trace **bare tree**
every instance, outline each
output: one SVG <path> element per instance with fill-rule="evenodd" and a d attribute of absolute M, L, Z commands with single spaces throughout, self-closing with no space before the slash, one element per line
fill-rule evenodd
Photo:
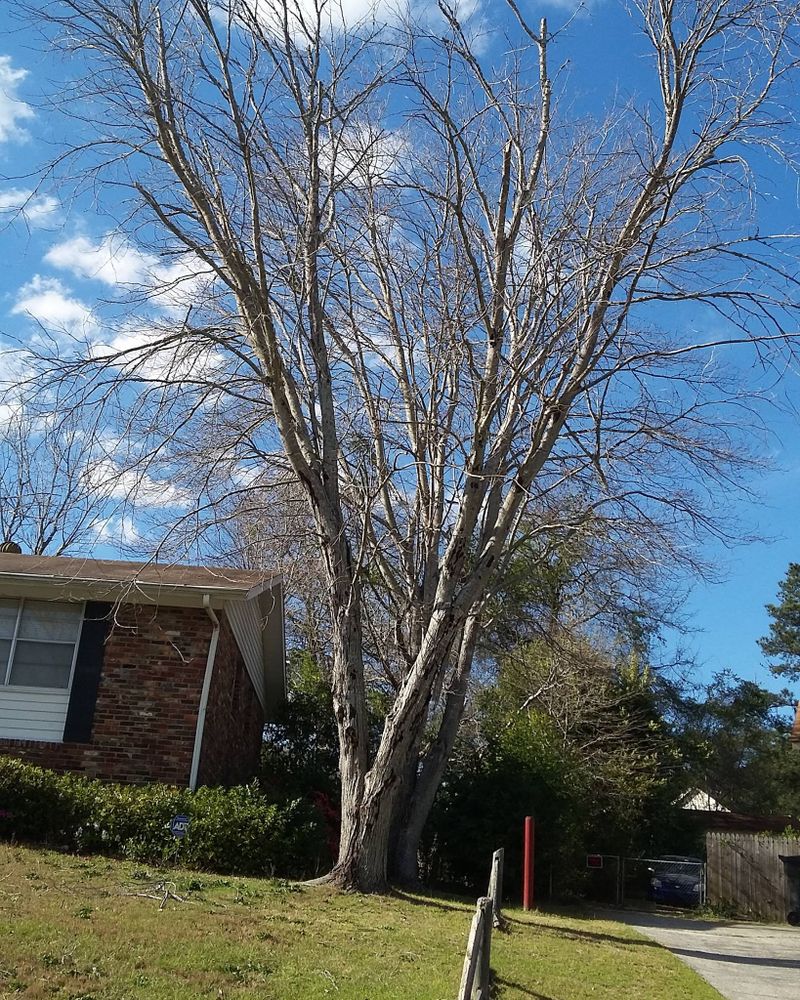
<path fill-rule="evenodd" d="M 38 7 L 60 44 L 82 52 L 91 65 L 70 104 L 80 139 L 63 166 L 129 192 L 127 230 L 188 273 L 206 275 L 205 292 L 134 347 L 109 346 L 83 362 L 72 346 L 59 359 L 61 377 L 123 383 L 157 456 L 194 455 L 212 469 L 196 487 L 210 505 L 221 470 L 286 468 L 303 492 L 321 555 L 330 617 L 332 688 L 339 735 L 342 788 L 341 852 L 330 879 L 338 885 L 373 890 L 384 886 L 393 816 L 405 816 L 403 870 L 415 866 L 416 842 L 456 735 L 485 604 L 525 516 L 529 536 L 567 530 L 596 515 L 654 525 L 674 558 L 691 558 L 692 536 L 714 527 L 714 504 L 748 458 L 741 426 L 753 420 L 759 373 L 792 347 L 794 238 L 765 235 L 756 224 L 750 161 L 794 141 L 794 118 L 787 109 L 797 70 L 798 5 L 788 0 L 637 0 L 630 7 L 649 44 L 653 96 L 615 107 L 603 121 L 576 118 L 561 103 L 564 76 L 551 77 L 550 58 L 561 39 L 527 23 L 514 0 L 496 11 L 494 46 L 477 45 L 469 22 L 443 0 L 435 20 L 406 16 L 348 24 L 342 9 L 319 0 L 60 0 Z M 366 707 L 368 675 L 378 670 L 392 696 L 379 745 L 370 747 Z M 717 332 L 671 329 L 677 303 L 701 304 L 716 316 Z M 733 344 L 751 345 L 746 370 L 728 362 Z M 153 365 L 170 352 L 183 360 L 168 378 Z"/>
<path fill-rule="evenodd" d="M 284 581 L 287 646 L 310 654 L 325 678 L 330 676 L 330 624 L 326 596 L 325 571 L 320 555 L 320 546 L 304 493 L 297 481 L 269 477 L 258 486 L 251 481 L 243 493 L 229 492 L 227 478 L 218 486 L 207 516 L 208 525 L 192 523 L 187 525 L 190 542 L 199 532 L 204 539 L 204 551 L 211 552 L 222 565 L 240 564 L 251 569 L 280 568 Z M 182 547 L 178 537 L 172 537 L 172 546 Z M 202 469 L 203 459 L 200 454 L 196 460 Z"/>
<path fill-rule="evenodd" d="M 78 550 L 86 551 L 103 538 L 103 524 L 110 521 L 121 500 L 114 498 L 114 484 L 109 479 L 99 480 L 92 462 L 92 452 L 97 459 L 98 429 L 85 419 L 76 421 L 71 413 L 60 419 L 57 414 L 14 400 L 0 425 L 0 537 L 18 543 L 24 551 L 36 554 L 59 555 Z"/>

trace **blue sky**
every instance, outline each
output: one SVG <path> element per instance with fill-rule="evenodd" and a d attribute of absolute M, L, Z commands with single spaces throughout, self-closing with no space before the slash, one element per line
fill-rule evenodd
<path fill-rule="evenodd" d="M 109 217 L 99 214 L 105 206 L 85 197 L 70 206 L 45 185 L 28 203 L 26 217 L 10 223 L 13 213 L 35 185 L 26 175 L 52 154 L 59 126 L 40 105 L 39 95 L 61 76 L 79 72 L 79 67 L 58 62 L 44 50 L 41 39 L 20 28 L 7 3 L 0 8 L 0 214 L 7 222 L 0 232 L 3 267 L 0 276 L 0 328 L 6 335 L 23 338 L 31 333 L 29 313 L 43 321 L 55 314 L 76 329 L 91 322 L 91 308 L 100 298 L 110 296 L 121 271 L 143 280 L 153 263 L 144 256 L 117 254 L 112 270 L 97 267 L 97 252 L 110 228 Z M 710 542 L 705 553 L 717 568 L 721 582 L 694 584 L 686 609 L 688 636 L 667 636 L 668 649 L 681 644 L 695 653 L 705 675 L 724 668 L 768 684 L 772 681 L 755 642 L 769 626 L 764 604 L 773 599 L 789 560 L 800 560 L 800 437 L 791 408 L 800 409 L 800 377 L 797 371 L 788 371 L 781 389 L 788 411 L 773 410 L 764 415 L 770 431 L 765 443 L 773 468 L 748 484 L 761 498 L 753 503 L 734 495 L 726 500 L 746 531 L 762 536 L 760 541 L 729 548 Z M 567 80 L 578 110 L 598 110 L 617 94 L 643 94 L 647 85 L 643 40 L 634 35 L 622 2 L 598 0 L 587 4 L 566 27 L 551 55 L 551 70 Z M 783 169 L 764 166 L 762 220 L 779 223 L 785 231 L 800 229 L 797 179 Z M 531 15 L 548 15 L 552 31 L 574 10 L 574 3 L 565 1 L 522 4 Z M 363 6 L 367 0 L 347 0 L 350 5 Z M 491 4 L 485 4 L 486 17 L 491 18 Z"/>

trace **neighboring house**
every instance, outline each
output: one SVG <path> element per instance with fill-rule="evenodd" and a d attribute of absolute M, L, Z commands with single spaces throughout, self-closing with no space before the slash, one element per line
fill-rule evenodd
<path fill-rule="evenodd" d="M 160 781 L 179 785 L 228 784 L 249 780 L 257 766 L 264 722 L 285 697 L 282 585 L 255 572 L 230 569 L 24 555 L 0 546 L 0 753 L 49 767 L 125 782 Z"/>
<path fill-rule="evenodd" d="M 705 832 L 716 831 L 765 832 L 769 831 L 778 832 L 800 827 L 800 822 L 797 818 L 783 815 L 771 815 L 765 816 L 740 813 L 732 811 L 710 795 L 705 789 L 691 789 L 676 802 L 695 827 Z"/>
<path fill-rule="evenodd" d="M 800 703 L 798 701 L 793 728 L 790 738 L 794 749 L 800 750 Z"/>
<path fill-rule="evenodd" d="M 677 801 L 682 809 L 694 811 L 709 812 L 730 812 L 730 810 L 712 797 L 708 791 L 700 789 L 691 789 Z"/>

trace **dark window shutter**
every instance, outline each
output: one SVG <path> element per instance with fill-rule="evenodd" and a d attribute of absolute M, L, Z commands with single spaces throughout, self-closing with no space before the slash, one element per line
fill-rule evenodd
<path fill-rule="evenodd" d="M 104 602 L 87 602 L 77 654 L 63 738 L 64 742 L 86 742 L 90 740 L 104 653 L 104 645 L 110 628 L 112 604 Z"/>

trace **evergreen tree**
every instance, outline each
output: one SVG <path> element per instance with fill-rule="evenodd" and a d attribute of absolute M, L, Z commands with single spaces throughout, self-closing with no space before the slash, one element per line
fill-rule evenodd
<path fill-rule="evenodd" d="M 688 693 L 682 686 L 661 682 L 662 711 L 667 718 L 684 764 L 684 789 L 696 788 L 707 792 L 724 806 L 734 811 L 756 815 L 800 815 L 800 755 L 792 750 L 789 740 L 790 725 L 785 710 L 792 699 L 788 691 L 772 692 L 751 681 L 740 678 L 728 671 L 716 673 L 708 684 Z"/>
<path fill-rule="evenodd" d="M 800 680 L 800 563 L 790 563 L 785 578 L 779 585 L 779 601 L 775 604 L 767 604 L 766 608 L 772 620 L 770 626 L 769 635 L 758 641 L 763 652 L 770 657 L 779 657 L 780 661 L 771 667 L 774 674 L 786 676 L 793 680 Z"/>

